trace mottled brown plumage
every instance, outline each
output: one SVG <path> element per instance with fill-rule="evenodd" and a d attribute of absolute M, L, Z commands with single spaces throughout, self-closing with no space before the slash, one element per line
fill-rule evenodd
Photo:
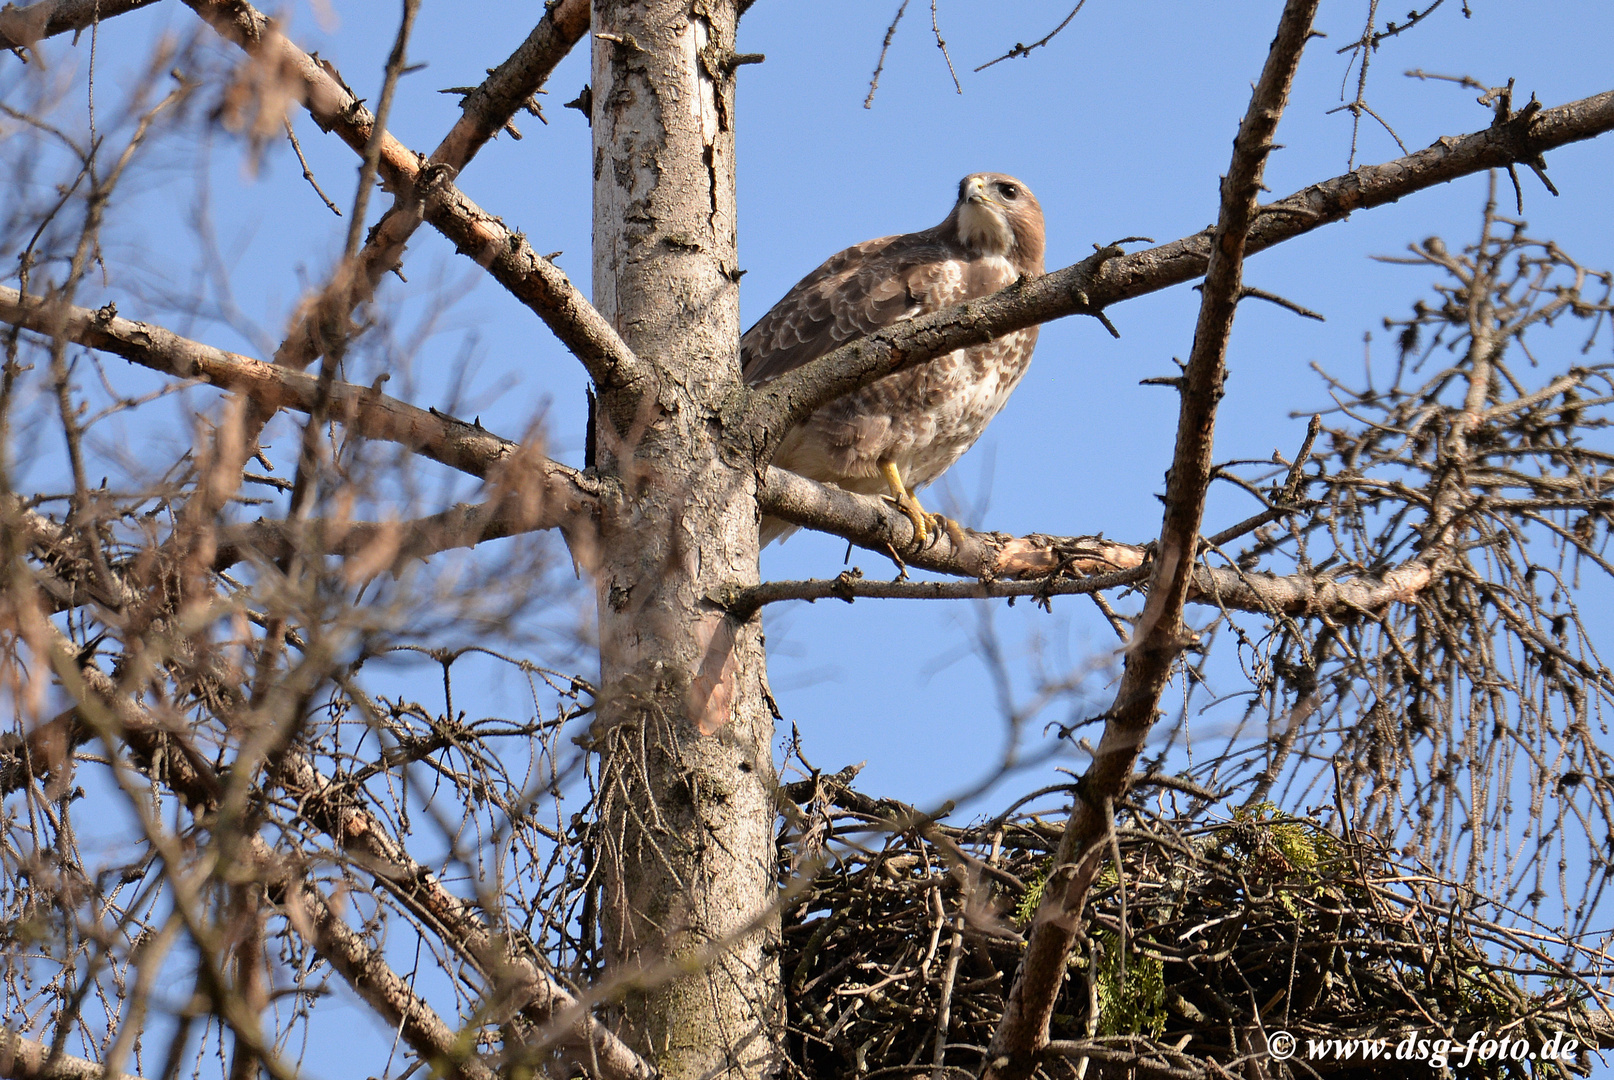
<path fill-rule="evenodd" d="M 866 241 L 836 254 L 798 284 L 741 338 L 743 373 L 749 385 L 761 384 L 879 328 L 998 291 L 1024 276 L 1043 273 L 1044 227 L 1040 204 L 1020 181 L 998 173 L 978 173 L 961 180 L 957 205 L 939 226 L 920 232 Z M 935 480 L 977 440 L 1027 369 L 1038 334 L 1034 326 L 982 345 L 949 353 L 885 378 L 825 405 L 787 434 L 773 462 L 781 468 L 868 495 L 889 491 L 903 502 L 922 540 L 925 529 L 912 491 Z M 791 530 L 785 522 L 765 518 L 762 527 L 763 544 Z"/>

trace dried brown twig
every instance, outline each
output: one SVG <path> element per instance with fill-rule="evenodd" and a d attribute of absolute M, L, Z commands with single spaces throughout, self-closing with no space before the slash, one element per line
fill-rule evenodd
<path fill-rule="evenodd" d="M 1582 1047 L 1614 1043 L 1607 996 L 1608 957 L 1542 927 L 1506 931 L 1483 911 L 1446 903 L 1447 882 L 1424 866 L 1404 864 L 1369 832 L 1342 839 L 1312 819 L 1283 817 L 1266 804 L 1221 817 L 1209 799 L 1167 814 L 1154 804 L 1183 802 L 1162 779 L 1156 798 L 1130 801 L 1116 839 L 1120 865 L 1107 867 L 1088 909 L 1086 932 L 1054 1015 L 1046 1055 L 1185 1077 L 1225 1077 L 1251 1058 L 1240 1029 L 1281 1028 L 1304 1039 L 1337 1037 L 1342 1031 L 1392 1044 L 1435 1018 L 1454 1036 L 1516 1028 L 1541 1044 L 1552 1031 L 1573 1032 Z M 809 894 L 785 923 L 783 961 L 798 1076 L 860 1070 L 870 1073 L 975 1075 L 990 1062 L 988 1042 L 1005 1009 L 1005 991 L 1023 954 L 1028 920 L 1051 878 L 1061 833 L 1055 813 L 1017 813 L 962 827 L 927 819 L 913 808 L 853 792 L 842 777 L 819 775 L 787 788 L 800 810 L 781 842 L 788 856 L 822 861 Z M 1545 978 L 1537 992 L 1524 991 L 1528 972 Z M 945 1052 L 931 1051 L 945 1029 Z"/>
<path fill-rule="evenodd" d="M 991 1080 L 1022 1080 L 1033 1072 L 1047 1042 L 1050 1021 L 1087 898 L 1104 857 L 1101 841 L 1113 831 L 1112 806 L 1126 796 L 1134 765 L 1157 715 L 1157 703 L 1184 648 L 1193 642 L 1181 618 L 1197 556 L 1205 497 L 1212 475 L 1211 449 L 1216 409 L 1225 376 L 1225 357 L 1234 314 L 1242 294 L 1242 262 L 1255 217 L 1261 177 L 1316 10 L 1316 0 L 1290 0 L 1284 9 L 1269 55 L 1234 143 L 1233 159 L 1223 183 L 1221 208 L 1211 250 L 1193 348 L 1183 377 L 1176 447 L 1165 496 L 1166 512 L 1151 574 L 1147 602 L 1128 647 L 1126 665 L 1090 768 L 1083 775 L 1048 883 L 1029 930 L 1027 950 L 991 1042 L 984 1076 Z"/>
<path fill-rule="evenodd" d="M 908 551 L 907 517 L 881 502 L 767 469 L 764 447 L 826 396 L 1006 329 L 1105 305 L 1209 273 L 1198 347 L 1182 383 L 1182 450 L 1173 469 L 1170 520 L 1154 546 L 1103 538 L 942 534 L 907 562 L 963 581 L 833 580 L 722 587 L 695 597 L 713 624 L 746 626 L 759 605 L 785 598 L 1029 596 L 1091 592 L 1125 646 L 1128 673 L 1116 702 L 1097 710 L 1081 692 L 1081 674 L 1043 673 L 1021 701 L 989 628 L 978 632 L 1011 737 L 997 778 L 1020 763 L 1025 734 L 1053 707 L 1046 751 L 1096 754 L 1088 774 L 969 827 L 848 790 L 849 775 L 787 785 L 783 948 L 793 1066 L 803 1072 L 1202 1075 L 1251 1070 L 1260 1027 L 1280 1012 L 1292 1031 L 1411 1027 L 1436 1014 L 1467 1030 L 1562 1025 L 1605 1044 L 1609 960 L 1587 936 L 1603 903 L 1604 835 L 1614 830 L 1604 726 L 1614 687 L 1582 615 L 1613 569 L 1614 455 L 1600 439 L 1614 405 L 1614 369 L 1548 344 L 1578 321 L 1588 349 L 1611 314 L 1613 280 L 1498 212 L 1493 197 L 1472 246 L 1426 241 L 1397 258 L 1438 279 L 1430 297 L 1388 327 L 1400 338 L 1395 376 L 1374 386 L 1329 379 L 1334 406 L 1291 461 L 1219 465 L 1209 455 L 1211 409 L 1235 304 L 1254 293 L 1239 282 L 1240 257 L 1400 196 L 1485 168 L 1540 166 L 1540 154 L 1614 126 L 1614 95 L 1548 109 L 1493 92 L 1494 122 L 1480 131 L 1257 207 L 1258 168 L 1302 28 L 1294 4 L 1231 170 L 1219 231 L 1093 260 L 865 341 L 807 370 L 782 394 L 738 389 L 712 406 L 744 436 L 759 509 L 871 548 Z M 585 593 L 559 548 L 529 534 L 560 528 L 585 570 L 604 509 L 631 522 L 636 480 L 569 468 L 504 435 L 335 376 L 338 357 L 357 367 L 382 335 L 354 327 L 403 241 L 429 220 L 543 315 L 601 381 L 644 380 L 653 369 L 517 234 L 471 203 L 456 186 L 458 170 L 531 99 L 588 20 L 581 0 L 550 5 L 531 36 L 483 85 L 466 95 L 461 119 L 429 160 L 395 142 L 329 65 L 295 48 L 257 11 L 234 0 L 193 0 L 250 57 L 261 106 L 301 101 L 354 151 L 370 157 L 397 201 L 374 233 L 312 289 L 275 365 L 70 300 L 95 263 L 115 169 L 95 176 L 71 126 L 23 112 L 17 120 L 65 171 L 36 206 L 19 212 L 17 289 L 0 290 L 0 695 L 13 711 L 0 738 L 0 989 L 6 994 L 0 1074 L 292 1076 L 330 992 L 355 994 L 399 1035 L 387 1072 L 649 1079 L 624 1002 L 678 967 L 725 960 L 734 937 L 703 942 L 699 951 L 608 972 L 603 855 L 619 855 L 629 821 L 667 808 L 633 798 L 648 748 L 596 769 L 587 754 L 611 739 L 653 738 L 649 728 L 599 722 L 612 705 L 664 688 L 593 682 Z M 1168 676 L 1184 682 L 1183 715 L 1194 714 L 1193 764 L 1166 776 L 1170 741 L 1150 761 L 1139 756 Z M 297 480 L 281 475 L 239 403 L 313 415 Z M 152 103 L 98 104 L 96 171 L 126 134 L 131 163 Z M 1256 498 L 1255 514 L 1216 530 L 1199 519 L 1211 477 L 1231 479 Z M 1207 651 L 1220 635 L 1243 666 L 1240 696 L 1206 702 Z M 1048 950 L 1043 905 L 1074 929 L 1072 952 Z M 1013 989 L 1022 962 L 1068 983 Z M 631 458 L 656 396 L 612 452 Z M 268 485 L 297 488 L 294 510 L 258 498 Z M 502 537 L 472 561 L 440 554 Z M 82 349 L 129 358 L 91 371 Z M 405 71 L 402 33 L 386 77 Z M 743 933 L 772 930 L 770 906 Z"/>

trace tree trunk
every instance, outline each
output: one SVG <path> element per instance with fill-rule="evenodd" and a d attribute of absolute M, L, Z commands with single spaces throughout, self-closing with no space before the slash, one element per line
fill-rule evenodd
<path fill-rule="evenodd" d="M 706 598 L 726 586 L 757 582 L 756 466 L 726 434 L 742 393 L 739 382 L 731 64 L 736 18 L 735 0 L 594 0 L 592 94 L 594 145 L 594 303 L 654 374 L 646 385 L 602 386 L 595 434 L 599 469 L 620 479 L 621 494 L 602 508 L 595 564 L 602 670 L 596 745 L 601 755 L 600 824 L 606 954 L 619 977 L 644 972 L 623 1000 L 623 1034 L 668 1077 L 761 1076 L 775 1072 L 783 1014 L 775 951 L 777 918 L 766 914 L 775 893 L 772 731 L 759 620 L 736 622 Z"/>

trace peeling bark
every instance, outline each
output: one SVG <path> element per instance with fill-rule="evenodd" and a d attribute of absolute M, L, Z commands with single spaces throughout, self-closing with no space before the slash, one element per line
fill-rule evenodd
<path fill-rule="evenodd" d="M 669 959 L 690 961 L 690 973 L 633 985 L 622 1002 L 622 1034 L 667 1077 L 764 1076 L 776 1070 L 783 1011 L 773 949 L 778 927 L 766 914 L 774 893 L 772 718 L 767 708 L 760 622 L 736 620 L 706 598 L 719 586 L 757 582 L 756 468 L 729 444 L 724 404 L 738 395 L 738 323 L 732 118 L 733 83 L 721 60 L 732 52 L 736 15 L 733 0 L 595 0 L 593 26 L 594 302 L 638 358 L 655 369 L 646 386 L 602 385 L 596 432 L 600 472 L 618 479 L 620 496 L 602 498 L 595 572 L 600 627 L 601 701 L 593 739 L 601 757 L 600 823 L 608 956 L 620 977 Z M 705 965 L 694 963 L 719 942 L 734 943 Z"/>

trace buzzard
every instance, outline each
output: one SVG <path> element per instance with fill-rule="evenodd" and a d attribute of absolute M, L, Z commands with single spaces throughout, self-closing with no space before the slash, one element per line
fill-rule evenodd
<path fill-rule="evenodd" d="M 1044 223 L 1039 202 L 1021 181 L 999 173 L 975 173 L 961 180 L 956 204 L 944 222 L 925 231 L 867 241 L 837 253 L 801 281 L 741 338 L 743 374 L 749 386 L 761 384 L 877 329 L 1001 290 L 1023 277 L 1043 273 Z M 887 493 L 914 523 L 916 542 L 923 545 L 932 529 L 957 527 L 920 507 L 914 490 L 934 481 L 977 440 L 1027 370 L 1039 330 L 1032 326 L 984 344 L 948 353 L 884 378 L 824 405 L 785 436 L 773 464 L 809 478 L 865 494 Z M 760 528 L 763 545 L 793 530 L 786 522 L 767 517 Z"/>

